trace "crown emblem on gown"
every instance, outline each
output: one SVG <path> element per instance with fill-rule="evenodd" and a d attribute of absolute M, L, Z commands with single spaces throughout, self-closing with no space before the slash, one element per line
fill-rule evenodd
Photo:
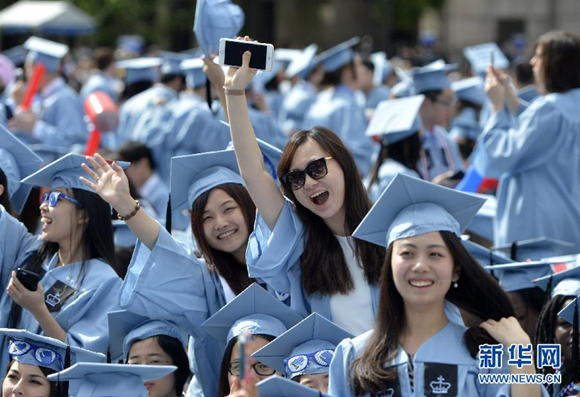
<path fill-rule="evenodd" d="M 445 379 L 442 375 L 437 378 L 437 382 L 433 381 L 434 382 L 430 382 L 430 386 L 434 394 L 447 394 L 450 388 L 451 388 L 451 384 L 449 382 L 445 382 L 444 383 Z"/>

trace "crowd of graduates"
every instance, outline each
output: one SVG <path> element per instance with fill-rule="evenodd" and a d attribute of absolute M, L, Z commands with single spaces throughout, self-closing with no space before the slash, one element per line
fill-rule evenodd
<path fill-rule="evenodd" d="M 160 51 L 118 60 L 119 51 L 98 47 L 91 56 L 96 69 L 88 73 L 75 72 L 67 45 L 31 36 L 21 48 L 0 56 L 0 368 L 2 396 L 264 396 L 580 396 L 579 308 L 580 278 L 580 39 L 567 32 L 545 32 L 533 45 L 531 58 L 509 61 L 494 42 L 465 48 L 462 65 L 439 59 L 417 66 L 408 59 L 388 59 L 384 52 L 357 52 L 361 40 L 354 38 L 321 52 L 315 43 L 303 49 L 275 49 L 272 72 L 249 69 L 251 52 L 244 53 L 241 67 L 222 67 L 201 40 L 201 50 L 179 53 Z M 540 382 L 484 382 L 482 375 L 543 375 Z M 484 349 L 496 345 L 503 354 L 495 366 L 483 366 Z M 559 348 L 548 366 L 538 353 L 546 344 Z M 513 355 L 528 348 L 529 365 L 518 365 Z"/>

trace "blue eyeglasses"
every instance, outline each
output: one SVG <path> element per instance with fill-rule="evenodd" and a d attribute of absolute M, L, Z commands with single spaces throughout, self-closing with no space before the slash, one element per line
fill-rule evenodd
<path fill-rule="evenodd" d="M 48 199 L 49 207 L 56 207 L 58 202 L 61 198 L 66 200 L 72 203 L 78 207 L 83 208 L 80 202 L 74 198 L 65 194 L 65 193 L 57 191 L 50 191 L 52 192 L 47 192 L 43 194 L 42 198 L 41 203 L 45 203 Z"/>
<path fill-rule="evenodd" d="M 32 351 L 32 357 L 42 366 L 49 367 L 58 360 L 60 370 L 64 369 L 63 361 L 60 354 L 51 349 L 34 345 L 22 340 L 15 339 L 10 341 L 8 349 L 8 352 L 10 356 L 20 357 L 26 355 Z"/>
<path fill-rule="evenodd" d="M 284 360 L 284 364 L 287 370 L 291 373 L 295 373 L 302 372 L 308 366 L 310 358 L 314 359 L 317 364 L 324 367 L 328 367 L 334 355 L 334 351 L 330 349 L 325 349 L 313 353 L 307 354 L 301 354 L 290 357 Z"/>

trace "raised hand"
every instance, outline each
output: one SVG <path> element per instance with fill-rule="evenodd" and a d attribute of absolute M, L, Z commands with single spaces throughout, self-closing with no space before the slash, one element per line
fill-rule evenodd
<path fill-rule="evenodd" d="M 243 54 L 242 61 L 242 66 L 238 68 L 239 67 L 231 67 L 229 68 L 225 78 L 224 87 L 228 88 L 228 89 L 245 90 L 247 86 L 250 82 L 257 72 L 255 69 L 251 69 L 249 65 L 251 57 L 251 51 L 247 51 Z M 244 40 L 249 42 L 250 38 L 245 35 Z M 241 37 L 238 37 L 238 41 L 242 39 Z"/>
<path fill-rule="evenodd" d="M 79 178 L 83 183 L 92 189 L 104 200 L 115 208 L 120 213 L 127 213 L 126 209 L 132 210 L 135 205 L 135 201 L 130 197 L 128 180 L 123 170 L 119 165 L 114 162 L 110 165 L 104 158 L 97 153 L 94 157 L 86 157 L 87 162 L 92 166 L 92 169 L 84 163 L 81 166 L 87 173 L 94 182 L 92 182 L 83 177 Z"/>

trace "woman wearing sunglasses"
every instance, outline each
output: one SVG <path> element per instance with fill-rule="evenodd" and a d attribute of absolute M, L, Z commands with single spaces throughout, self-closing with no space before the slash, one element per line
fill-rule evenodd
<path fill-rule="evenodd" d="M 14 245 L 5 249 L 0 255 L 9 255 L 15 251 L 26 257 L 20 267 L 40 276 L 40 282 L 23 282 L 16 276 L 15 267 L 4 268 L 3 272 L 11 273 L 11 277 L 0 298 L 0 325 L 24 329 L 37 333 L 41 333 L 69 344 L 105 353 L 108 347 L 107 312 L 116 308 L 121 281 L 114 269 L 115 259 L 110 207 L 99 197 L 90 191 L 77 179 L 85 172 L 80 168 L 85 156 L 71 154 L 60 158 L 22 181 L 31 185 L 49 187 L 49 191 L 44 194 L 40 207 L 42 226 L 40 236 L 30 235 L 21 223 L 17 222 L 6 213 L 1 213 L 0 224 L 12 222 L 11 233 L 16 236 Z M 6 365 L 9 357 L 3 353 L 1 365 Z"/>
<path fill-rule="evenodd" d="M 290 294 L 292 307 L 305 316 L 315 311 L 354 334 L 359 334 L 371 328 L 375 318 L 378 296 L 378 283 L 384 248 L 365 242 L 353 240 L 350 236 L 371 206 L 352 156 L 337 136 L 327 128 L 317 127 L 294 134 L 285 147 L 278 168 L 278 175 L 282 176 L 282 193 L 272 178 L 265 170 L 248 115 L 244 89 L 256 73 L 249 68 L 250 52 L 244 54 L 242 68 L 229 68 L 225 82 L 227 105 L 232 137 L 242 177 L 259 212 L 254 232 L 251 236 L 246 256 L 251 277 L 261 279 L 276 291 Z"/>

